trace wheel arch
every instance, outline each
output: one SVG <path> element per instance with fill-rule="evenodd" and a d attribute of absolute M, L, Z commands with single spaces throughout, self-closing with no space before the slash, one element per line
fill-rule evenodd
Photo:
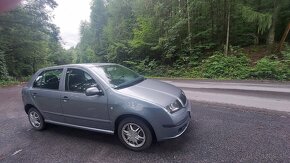
<path fill-rule="evenodd" d="M 26 104 L 25 107 L 25 111 L 28 115 L 28 112 L 30 108 L 34 108 L 38 110 L 39 111 L 34 105 L 30 104 Z"/>
<path fill-rule="evenodd" d="M 152 126 L 147 120 L 140 116 L 132 114 L 124 114 L 126 115 L 121 115 L 115 120 L 114 127 L 114 132 L 117 133 L 118 133 L 118 128 L 119 124 L 123 119 L 130 118 L 135 118 L 143 121 L 149 128 L 152 134 L 153 141 L 156 142 L 157 140 L 157 138 L 154 130 Z"/>

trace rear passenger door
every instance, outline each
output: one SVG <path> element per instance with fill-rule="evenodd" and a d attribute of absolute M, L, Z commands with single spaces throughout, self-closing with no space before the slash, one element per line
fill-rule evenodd
<path fill-rule="evenodd" d="M 61 78 L 63 73 L 63 69 L 50 69 L 52 70 L 48 70 L 44 71 L 37 76 L 30 91 L 33 100 L 35 105 L 40 111 L 43 115 L 46 121 L 47 120 L 55 121 L 59 122 L 63 122 L 62 109 L 61 110 L 60 99 L 61 93 L 59 89 Z"/>
<path fill-rule="evenodd" d="M 111 124 L 108 117 L 107 99 L 107 95 L 98 83 L 93 77 L 93 75 L 86 71 L 82 69 L 76 68 L 68 68 L 66 73 L 65 86 L 65 90 L 61 97 L 61 103 L 63 111 L 65 118 L 65 122 L 72 125 L 76 125 L 80 127 L 86 127 L 94 129 L 99 129 L 100 131 L 105 130 L 111 130 Z M 103 91 L 103 95 L 86 96 L 85 92 L 87 88 L 91 88 L 92 87 L 97 87 Z"/>

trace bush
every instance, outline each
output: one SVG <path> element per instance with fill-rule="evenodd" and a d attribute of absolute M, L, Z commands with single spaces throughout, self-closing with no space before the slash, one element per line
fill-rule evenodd
<path fill-rule="evenodd" d="M 283 52 L 283 60 L 272 59 L 267 57 L 263 58 L 257 62 L 256 66 L 251 67 L 250 63 L 250 59 L 244 54 L 240 53 L 235 55 L 227 56 L 219 52 L 206 59 L 197 67 L 190 64 L 182 64 L 182 62 L 178 61 L 172 66 L 167 65 L 163 65 L 158 61 L 149 59 L 148 57 L 140 61 L 133 62 L 131 61 L 124 61 L 123 63 L 127 66 L 143 75 L 147 76 L 158 77 L 167 77 L 198 78 L 221 79 L 246 79 L 250 78 L 255 79 L 280 80 L 290 80 L 290 50 Z M 187 60 L 186 62 L 191 62 Z"/>
<path fill-rule="evenodd" d="M 0 50 L 0 80 L 7 80 L 9 78 L 6 64 L 4 54 L 4 52 Z"/>
<path fill-rule="evenodd" d="M 286 50 L 282 51 L 283 59 L 283 63 L 287 65 L 289 68 L 290 70 L 290 47 L 287 47 Z"/>
<path fill-rule="evenodd" d="M 258 79 L 279 80 L 287 80 L 289 71 L 287 70 L 287 66 L 280 61 L 273 59 L 267 58 L 269 57 L 265 57 L 263 58 L 257 62 L 257 65 L 252 69 L 251 73 L 251 77 Z"/>
<path fill-rule="evenodd" d="M 287 69 L 287 80 L 290 80 L 290 48 L 287 48 L 286 50 L 282 52 L 284 60 L 283 58 L 283 65 L 284 63 Z"/>
<path fill-rule="evenodd" d="M 147 57 L 143 60 L 134 62 L 132 61 L 123 61 L 123 62 L 125 65 L 126 66 L 139 73 L 143 75 L 151 75 L 156 73 L 156 68 L 158 64 L 158 62 L 154 60 L 149 60 L 149 58 Z"/>
<path fill-rule="evenodd" d="M 15 85 L 21 83 L 19 81 L 11 80 L 0 80 L 0 87 L 11 86 L 11 85 Z"/>
<path fill-rule="evenodd" d="M 243 79 L 247 78 L 250 71 L 249 65 L 250 61 L 246 55 L 242 54 L 235 56 L 226 56 L 221 53 L 217 52 L 214 55 L 203 61 L 201 68 L 202 73 L 204 78 L 213 78 L 217 79 L 221 78 L 234 79 Z"/>

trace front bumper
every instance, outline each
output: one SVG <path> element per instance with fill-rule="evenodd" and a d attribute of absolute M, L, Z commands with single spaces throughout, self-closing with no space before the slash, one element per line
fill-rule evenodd
<path fill-rule="evenodd" d="M 176 138 L 183 134 L 186 130 L 190 122 L 191 118 L 191 106 L 190 101 L 188 101 L 186 107 L 179 111 L 175 113 L 173 113 L 172 117 L 175 122 L 175 123 L 170 125 L 166 124 L 162 124 L 162 126 L 160 126 L 159 125 L 158 130 L 155 130 L 156 138 L 157 136 L 157 141 L 160 141 L 168 139 Z"/>

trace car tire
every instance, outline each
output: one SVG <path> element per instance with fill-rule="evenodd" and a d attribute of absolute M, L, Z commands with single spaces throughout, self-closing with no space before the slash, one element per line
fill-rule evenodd
<path fill-rule="evenodd" d="M 40 112 L 35 108 L 33 108 L 33 107 L 29 109 L 28 114 L 28 118 L 30 123 L 33 128 L 34 129 L 39 131 L 44 129 L 45 128 L 45 124 L 44 119 Z"/>
<path fill-rule="evenodd" d="M 148 125 L 143 121 L 139 119 L 135 118 L 125 118 L 119 123 L 118 128 L 118 136 L 120 141 L 128 148 L 134 151 L 141 151 L 146 149 L 149 148 L 152 143 L 152 133 Z"/>

